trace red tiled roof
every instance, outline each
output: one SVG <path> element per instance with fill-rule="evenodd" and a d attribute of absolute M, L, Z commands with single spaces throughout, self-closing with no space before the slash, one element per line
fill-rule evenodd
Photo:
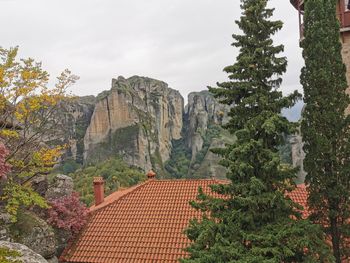
<path fill-rule="evenodd" d="M 189 241 L 183 232 L 188 225 L 191 218 L 200 217 L 201 213 L 191 207 L 189 201 L 197 199 L 199 185 L 203 188 L 204 192 L 210 193 L 209 185 L 228 182 L 215 180 L 150 180 L 145 183 L 125 190 L 116 192 L 106 198 L 104 203 L 96 207 L 92 207 L 90 218 L 88 223 L 73 245 L 67 247 L 60 259 L 64 262 L 111 262 L 115 263 L 122 262 L 177 262 L 179 258 L 186 256 L 184 249 L 189 245 Z M 305 187 L 298 189 L 290 195 L 293 200 L 305 205 L 307 196 Z"/>
<path fill-rule="evenodd" d="M 302 215 L 303 218 L 307 218 L 310 214 L 307 203 L 308 193 L 304 184 L 299 184 L 298 187 L 291 192 L 287 194 L 295 203 L 297 203 L 303 207 L 303 210 L 301 211 Z"/>

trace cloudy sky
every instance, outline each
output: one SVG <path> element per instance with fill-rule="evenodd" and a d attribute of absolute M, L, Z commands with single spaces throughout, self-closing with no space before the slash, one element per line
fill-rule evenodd
<path fill-rule="evenodd" d="M 238 51 L 229 45 L 232 41 L 231 34 L 238 31 L 233 21 L 240 17 L 239 0 L 66 0 L 0 0 L 0 46 L 7 48 L 18 45 L 20 49 L 19 57 L 31 57 L 43 62 L 43 67 L 54 77 L 67 67 L 81 78 L 71 90 L 77 95 L 95 95 L 102 91 L 110 88 L 111 79 L 120 75 L 127 77 L 138 75 L 159 79 L 168 83 L 170 87 L 179 90 L 185 98 L 189 92 L 203 90 L 209 85 L 215 85 L 216 81 L 226 80 L 226 74 L 222 72 L 223 67 L 234 62 Z M 289 62 L 288 71 L 285 75 L 282 89 L 287 93 L 292 90 L 299 89 L 299 73 L 303 62 L 298 44 L 298 22 L 297 13 L 287 0 L 270 0 L 270 6 L 276 7 L 275 18 L 283 20 L 284 27 L 275 38 L 276 42 L 285 44 L 285 53 Z"/>

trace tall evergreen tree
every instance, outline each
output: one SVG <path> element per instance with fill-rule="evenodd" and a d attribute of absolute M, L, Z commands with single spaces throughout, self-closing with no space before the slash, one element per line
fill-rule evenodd
<path fill-rule="evenodd" d="M 225 127 L 238 138 L 235 143 L 217 151 L 223 158 L 222 164 L 228 168 L 227 176 L 230 180 L 228 184 L 211 186 L 218 195 L 214 196 L 203 193 L 200 189 L 199 200 L 191 205 L 203 212 L 202 220 L 192 220 L 186 234 L 192 242 L 188 249 L 190 256 L 181 262 L 242 262 L 332 262 L 332 257 L 320 227 L 302 219 L 298 209 L 302 209 L 285 195 L 295 187 L 293 181 L 296 175 L 296 170 L 282 165 L 277 148 L 283 144 L 283 134 L 289 134 L 295 130 L 295 125 L 280 115 L 282 108 L 291 107 L 301 96 L 297 91 L 285 98 L 278 89 L 282 81 L 281 76 L 286 70 L 287 62 L 285 57 L 278 56 L 285 48 L 281 45 L 273 45 L 272 37 L 282 26 L 282 21 L 270 21 L 274 9 L 267 8 L 267 0 L 241 0 L 242 16 L 236 23 L 243 32 L 242 36 L 233 34 L 234 41 L 233 46 L 238 47 L 240 52 L 234 64 L 227 67 L 223 70 L 229 74 L 229 81 L 217 84 L 218 88 L 209 88 L 212 93 L 228 105 L 235 105 L 229 113 L 230 121 Z"/>
<path fill-rule="evenodd" d="M 311 218 L 325 226 L 326 233 L 331 236 L 334 255 L 337 263 L 341 262 L 341 257 L 348 255 L 350 247 L 346 243 L 349 237 L 350 195 L 350 118 L 344 114 L 346 109 L 350 102 L 349 96 L 344 93 L 347 87 L 345 66 L 342 61 L 339 23 L 336 14 L 336 0 L 307 0 L 305 4 L 305 14 L 304 19 L 305 23 L 304 38 L 302 42 L 303 54 L 306 66 L 302 69 L 301 82 L 303 86 L 306 106 L 303 115 L 301 130 L 304 142 L 304 148 L 306 155 L 304 162 L 304 167 L 307 173 L 306 180 L 310 192 L 309 199 L 309 204 L 313 211 Z"/>

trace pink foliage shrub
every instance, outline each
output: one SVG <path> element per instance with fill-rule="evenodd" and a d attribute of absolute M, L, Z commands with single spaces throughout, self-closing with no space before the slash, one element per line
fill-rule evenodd
<path fill-rule="evenodd" d="M 6 163 L 6 157 L 8 156 L 9 152 L 5 146 L 5 145 L 0 142 L 0 180 L 3 176 L 4 177 L 6 178 L 6 174 L 10 171 L 11 167 L 10 165 Z"/>
<path fill-rule="evenodd" d="M 50 207 L 48 210 L 48 223 L 55 227 L 62 229 L 69 230 L 74 234 L 78 233 L 87 221 L 88 210 L 84 203 L 80 202 L 78 193 L 75 192 L 70 195 L 50 201 L 49 202 Z"/>

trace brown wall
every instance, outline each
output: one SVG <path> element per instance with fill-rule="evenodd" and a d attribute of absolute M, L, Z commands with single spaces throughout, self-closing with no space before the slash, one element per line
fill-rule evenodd
<path fill-rule="evenodd" d="M 350 31 L 348 31 L 342 33 L 342 42 L 343 46 L 342 51 L 343 60 L 347 68 L 347 71 L 346 75 L 348 84 L 349 86 L 350 80 Z M 350 114 L 350 106 L 349 106 L 346 112 L 348 114 Z M 348 87 L 347 92 L 349 95 L 350 93 L 350 87 Z"/>

